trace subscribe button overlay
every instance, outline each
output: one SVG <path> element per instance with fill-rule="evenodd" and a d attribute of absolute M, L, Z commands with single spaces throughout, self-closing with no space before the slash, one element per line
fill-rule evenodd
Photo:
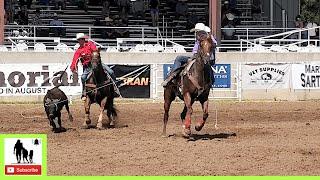
<path fill-rule="evenodd" d="M 9 137 L 3 137 L 4 159 L 4 174 L 9 176 L 18 175 L 43 175 L 44 156 L 46 155 L 46 149 L 44 145 L 46 142 L 46 137 L 34 135 L 34 136 L 23 135 L 19 136 L 10 135 Z"/>
<path fill-rule="evenodd" d="M 5 168 L 5 175 L 41 175 L 41 165 L 6 165 Z"/>

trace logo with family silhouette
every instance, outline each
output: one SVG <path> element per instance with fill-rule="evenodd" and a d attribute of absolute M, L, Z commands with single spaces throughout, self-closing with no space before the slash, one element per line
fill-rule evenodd
<path fill-rule="evenodd" d="M 41 175 L 42 157 L 42 142 L 41 138 L 5 138 L 5 174 L 8 175 Z"/>
<path fill-rule="evenodd" d="M 25 147 L 24 149 L 23 144 L 20 139 L 18 139 L 14 147 L 14 153 L 16 156 L 17 163 L 21 163 L 21 160 L 23 160 L 23 163 L 33 163 L 33 158 L 34 152 L 31 148 L 29 152 Z M 39 145 L 39 141 L 40 140 L 36 139 L 33 141 L 34 145 Z"/>

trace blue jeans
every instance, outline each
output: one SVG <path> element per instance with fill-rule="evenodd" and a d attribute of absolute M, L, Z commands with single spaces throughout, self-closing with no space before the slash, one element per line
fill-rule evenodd
<path fill-rule="evenodd" d="M 91 69 L 86 67 L 83 68 L 83 73 L 81 77 L 81 79 L 84 86 L 85 82 L 86 81 L 88 76 L 91 71 Z M 103 68 L 106 73 L 107 73 L 111 76 L 114 81 L 115 79 L 114 71 L 107 65 L 103 63 L 102 64 Z"/>
<path fill-rule="evenodd" d="M 173 68 L 172 68 L 171 72 L 172 72 L 179 68 L 180 67 L 184 64 L 188 62 L 188 59 L 191 57 L 185 56 L 177 56 L 174 62 Z"/>

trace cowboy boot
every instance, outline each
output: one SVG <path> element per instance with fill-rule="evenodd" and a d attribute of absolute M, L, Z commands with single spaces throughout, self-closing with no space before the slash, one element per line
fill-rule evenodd
<path fill-rule="evenodd" d="M 171 72 L 168 76 L 163 82 L 161 85 L 164 87 L 166 87 L 170 81 L 176 77 L 178 75 L 179 71 L 175 70 Z"/>

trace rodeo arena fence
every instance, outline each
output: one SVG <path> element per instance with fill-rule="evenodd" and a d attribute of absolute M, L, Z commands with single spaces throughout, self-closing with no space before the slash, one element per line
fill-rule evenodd
<path fill-rule="evenodd" d="M 279 34 L 253 40 L 241 40 L 241 51 L 227 52 L 216 52 L 216 63 L 212 68 L 214 75 L 210 98 L 219 99 L 251 100 L 255 99 L 268 100 L 297 100 L 320 99 L 320 54 L 319 39 L 301 39 L 301 33 L 310 29 L 294 30 Z M 81 79 L 82 68 L 79 64 L 78 73 L 72 73 L 69 68 L 73 53 L 77 46 L 74 41 L 73 47 L 60 43 L 61 38 L 19 37 L 8 37 L 11 45 L 1 47 L 0 65 L 0 94 L 2 101 L 26 101 L 35 100 L 40 101 L 47 91 L 57 85 L 62 84 L 61 88 L 72 100 L 81 95 Z M 161 84 L 170 71 L 173 62 L 177 55 L 192 55 L 186 51 L 189 47 L 185 47 L 177 43 L 172 39 L 162 38 L 160 33 L 157 38 L 117 38 L 115 47 L 110 47 L 96 42 L 102 49 L 101 53 L 102 61 L 107 64 L 114 70 L 120 91 L 123 98 L 149 98 L 155 100 L 163 99 L 163 88 Z M 44 45 L 40 45 L 35 41 L 44 41 L 52 41 L 58 44 L 52 51 L 47 51 Z M 125 47 L 128 48 L 128 44 L 132 44 L 127 52 L 118 52 Z M 28 47 L 28 40 L 34 43 L 33 47 Z M 298 38 L 294 39 L 296 33 Z M 278 42 L 273 44 L 267 42 Z"/>

